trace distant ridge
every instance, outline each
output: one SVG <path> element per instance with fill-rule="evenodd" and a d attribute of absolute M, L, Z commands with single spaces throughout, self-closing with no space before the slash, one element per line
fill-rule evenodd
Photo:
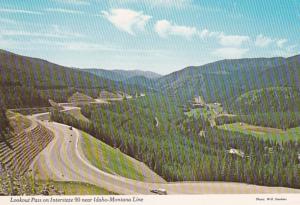
<path fill-rule="evenodd" d="M 118 81 L 126 81 L 126 80 L 131 78 L 140 76 L 149 79 L 156 79 L 162 77 L 162 75 L 150 71 L 132 70 L 114 70 L 96 69 L 81 69 L 84 71 L 97 75 L 97 76 L 106 78 L 111 80 Z"/>

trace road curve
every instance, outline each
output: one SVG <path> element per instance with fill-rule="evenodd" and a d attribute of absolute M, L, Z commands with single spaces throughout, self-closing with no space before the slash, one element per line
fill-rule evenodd
<path fill-rule="evenodd" d="M 218 182 L 187 182 L 165 183 L 150 183 L 137 181 L 119 176 L 113 175 L 102 171 L 93 166 L 90 162 L 86 160 L 81 150 L 80 144 L 81 136 L 80 132 L 76 129 L 69 130 L 69 126 L 53 122 L 48 122 L 47 120 L 40 121 L 37 119 L 49 113 L 45 113 L 32 116 L 37 120 L 54 133 L 55 137 L 51 143 L 39 154 L 31 165 L 32 170 L 38 170 L 37 176 L 41 179 L 49 179 L 61 181 L 79 181 L 93 184 L 119 194 L 151 194 L 150 189 L 165 188 L 169 194 L 247 194 L 270 193 L 300 193 L 300 189 L 294 189 L 279 187 L 268 187 L 244 184 L 242 183 Z"/>

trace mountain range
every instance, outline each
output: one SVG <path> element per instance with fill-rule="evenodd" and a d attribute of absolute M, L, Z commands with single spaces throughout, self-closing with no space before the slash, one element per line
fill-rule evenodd
<path fill-rule="evenodd" d="M 158 92 L 176 96 L 184 102 L 190 100 L 193 96 L 201 95 L 206 102 L 220 102 L 229 109 L 235 100 L 242 95 L 253 90 L 275 87 L 287 87 L 297 91 L 300 87 L 300 55 L 285 58 L 281 57 L 267 58 L 255 58 L 224 60 L 219 61 L 200 66 L 191 66 L 164 76 L 155 73 L 136 70 L 131 71 L 125 70 L 83 69 L 79 69 L 62 66 L 40 59 L 18 55 L 4 50 L 0 50 L 0 92 L 2 89 L 2 103 L 12 106 L 9 102 L 9 99 L 14 97 L 15 93 L 24 90 L 36 90 L 38 98 L 52 98 L 58 101 L 65 101 L 74 91 L 80 91 L 93 97 L 97 97 L 100 90 L 118 90 L 132 94 L 136 92 Z M 22 98 L 18 97 L 18 102 L 13 106 L 30 106 L 30 103 L 24 103 Z"/>

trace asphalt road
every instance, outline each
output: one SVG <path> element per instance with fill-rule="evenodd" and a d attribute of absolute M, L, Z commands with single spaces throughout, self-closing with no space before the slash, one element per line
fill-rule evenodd
<path fill-rule="evenodd" d="M 169 194 L 240 194 L 275 193 L 300 193 L 300 189 L 294 189 L 278 187 L 269 187 L 250 185 L 239 183 L 217 182 L 191 182 L 161 183 L 150 183 L 137 181 L 110 174 L 102 171 L 93 166 L 90 162 L 86 160 L 81 150 L 80 144 L 81 136 L 80 132 L 76 129 L 70 130 L 68 126 L 54 122 L 48 122 L 47 120 L 39 121 L 54 133 L 55 137 L 51 143 L 37 156 L 31 167 L 34 170 L 38 170 L 37 176 L 41 179 L 49 179 L 61 181 L 79 181 L 93 184 L 119 194 L 151 194 L 150 189 L 165 188 Z M 48 113 L 35 115 L 30 119 L 37 120 L 43 118 Z"/>

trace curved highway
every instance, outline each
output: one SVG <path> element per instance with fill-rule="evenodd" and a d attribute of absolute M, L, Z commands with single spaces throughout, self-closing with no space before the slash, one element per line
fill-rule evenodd
<path fill-rule="evenodd" d="M 106 190 L 121 194 L 151 194 L 150 189 L 165 188 L 169 194 L 244 194 L 248 193 L 252 194 L 263 193 L 300 193 L 300 189 L 294 189 L 279 187 L 268 187 L 244 184 L 242 183 L 218 182 L 191 182 L 161 183 L 155 183 L 141 182 L 110 174 L 102 171 L 93 166 L 89 161 L 85 159 L 80 147 L 81 133 L 76 129 L 70 130 L 68 126 L 54 122 L 49 122 L 45 120 L 42 121 L 38 119 L 46 119 L 47 113 L 34 115 L 31 119 L 38 121 L 54 133 L 55 137 L 51 143 L 37 156 L 31 166 L 32 170 L 38 170 L 37 176 L 41 179 L 48 179 L 60 181 L 79 181 L 93 184 L 106 189 Z"/>

